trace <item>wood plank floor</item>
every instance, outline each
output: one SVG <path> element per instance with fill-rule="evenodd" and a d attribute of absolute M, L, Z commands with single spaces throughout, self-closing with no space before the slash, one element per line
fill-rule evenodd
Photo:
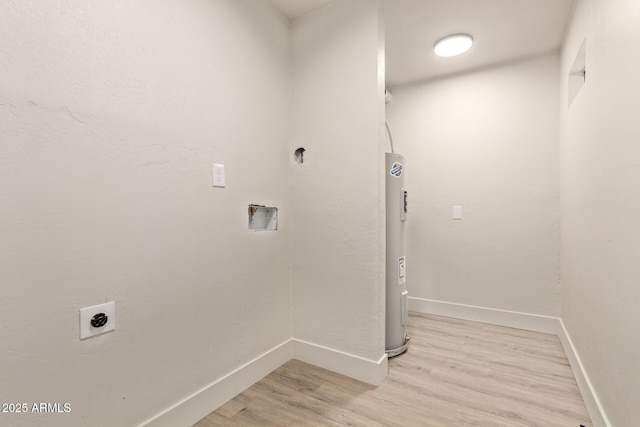
<path fill-rule="evenodd" d="M 407 332 L 412 338 L 408 353 L 389 360 L 389 374 L 382 386 L 376 387 L 294 360 L 287 363 L 197 423 L 193 427 L 232 426 L 485 426 L 506 426 L 576 427 L 592 425 L 568 362 L 557 336 L 437 316 L 411 313 Z"/>

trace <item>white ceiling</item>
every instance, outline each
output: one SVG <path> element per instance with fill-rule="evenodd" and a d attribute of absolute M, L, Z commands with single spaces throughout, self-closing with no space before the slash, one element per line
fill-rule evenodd
<path fill-rule="evenodd" d="M 293 19 L 313 10 L 327 5 L 336 1 L 337 0 L 268 0 L 287 17 Z"/>
<path fill-rule="evenodd" d="M 386 73 L 387 87 L 488 66 L 531 56 L 559 48 L 570 13 L 573 0 L 384 0 L 385 35 L 386 41 Z M 433 54 L 432 45 L 439 39 L 447 35 L 462 32 L 471 34 L 475 40 L 473 48 L 462 56 L 449 58 L 439 58 Z M 287 16 L 292 19 L 333 2 L 336 0 L 269 0 Z"/>

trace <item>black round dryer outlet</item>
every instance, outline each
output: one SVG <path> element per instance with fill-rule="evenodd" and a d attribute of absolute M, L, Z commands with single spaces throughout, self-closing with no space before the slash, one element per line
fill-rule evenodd
<path fill-rule="evenodd" d="M 92 317 L 90 322 L 92 326 L 97 328 L 100 327 L 105 326 L 108 321 L 108 316 L 104 313 L 98 313 Z"/>

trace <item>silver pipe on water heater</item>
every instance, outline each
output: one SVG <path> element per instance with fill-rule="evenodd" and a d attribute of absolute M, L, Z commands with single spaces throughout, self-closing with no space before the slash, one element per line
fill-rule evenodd
<path fill-rule="evenodd" d="M 392 134 L 388 123 L 386 119 L 385 120 L 385 124 L 390 143 L 392 153 L 395 153 Z M 390 103 L 392 99 L 392 94 L 385 87 L 385 105 Z"/>

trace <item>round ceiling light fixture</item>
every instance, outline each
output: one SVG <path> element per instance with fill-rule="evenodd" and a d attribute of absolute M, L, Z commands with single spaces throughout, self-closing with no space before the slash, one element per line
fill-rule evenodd
<path fill-rule="evenodd" d="M 450 57 L 462 54 L 470 49 L 473 44 L 473 38 L 467 34 L 454 34 L 445 37 L 436 42 L 434 46 L 434 51 L 436 55 L 443 57 Z"/>

